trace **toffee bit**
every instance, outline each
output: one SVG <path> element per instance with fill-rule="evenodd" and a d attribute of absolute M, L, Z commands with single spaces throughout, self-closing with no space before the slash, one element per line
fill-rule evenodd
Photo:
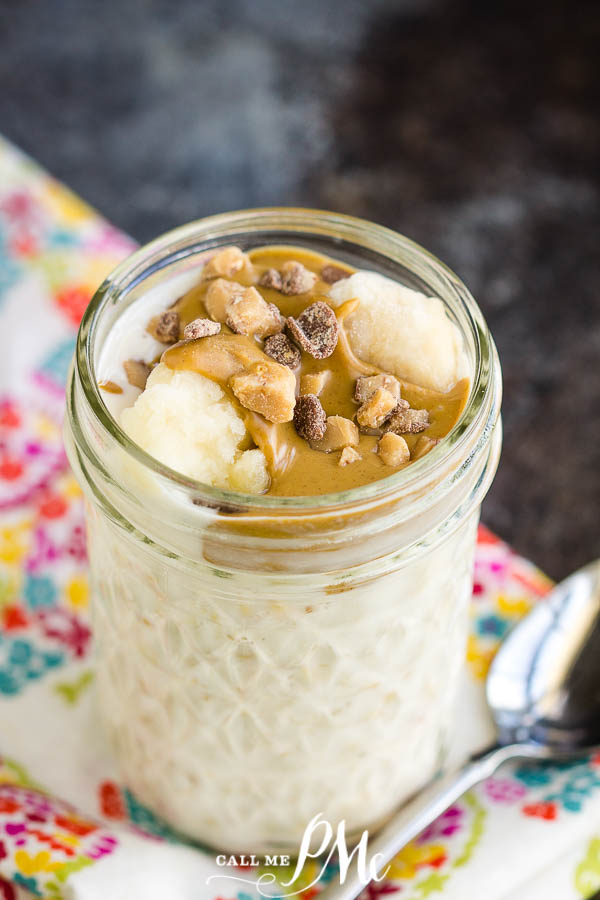
<path fill-rule="evenodd" d="M 358 411 L 356 416 L 359 426 L 363 428 L 374 429 L 380 428 L 393 411 L 397 408 L 398 402 L 397 398 L 389 391 L 384 388 L 378 388 L 361 406 Z"/>
<path fill-rule="evenodd" d="M 294 413 L 296 380 L 293 373 L 287 368 L 267 360 L 268 361 L 255 364 L 250 371 L 234 375 L 229 379 L 229 384 L 235 396 L 244 407 L 260 414 L 273 423 L 280 423 L 292 421 Z"/>
<path fill-rule="evenodd" d="M 205 318 L 197 318 L 189 323 L 184 327 L 183 336 L 185 340 L 195 340 L 203 337 L 215 335 L 219 333 L 221 329 L 221 324 Z"/>
<path fill-rule="evenodd" d="M 349 277 L 351 273 L 333 264 L 328 264 L 321 269 L 320 276 L 322 280 L 329 284 L 333 284 L 338 281 Z"/>
<path fill-rule="evenodd" d="M 226 323 L 235 333 L 247 335 L 256 335 L 261 338 L 281 332 L 284 328 L 285 322 L 276 304 L 268 304 L 254 287 L 248 287 L 243 293 L 233 297 L 226 305 Z"/>
<path fill-rule="evenodd" d="M 357 402 L 362 403 L 370 399 L 380 387 L 390 392 L 399 401 L 401 398 L 401 387 L 399 382 L 394 376 L 387 374 L 379 374 L 371 376 L 359 376 L 356 382 L 355 392 L 354 397 Z"/>
<path fill-rule="evenodd" d="M 331 373 L 327 370 L 323 370 L 315 373 L 308 373 L 301 375 L 300 382 L 300 394 L 314 394 L 319 396 L 329 378 Z"/>
<path fill-rule="evenodd" d="M 337 345 L 339 328 L 335 312 L 324 301 L 316 301 L 304 310 L 297 319 L 289 317 L 287 321 L 287 328 L 292 338 L 299 346 L 316 359 L 323 359 L 332 355 Z"/>
<path fill-rule="evenodd" d="M 400 401 L 397 407 L 388 419 L 383 427 L 385 432 L 393 432 L 397 434 L 405 434 L 410 433 L 415 434 L 424 431 L 430 424 L 429 413 L 427 409 L 411 409 L 405 401 Z"/>
<path fill-rule="evenodd" d="M 410 461 L 410 452 L 406 440 L 398 434 L 390 432 L 383 435 L 377 446 L 377 451 L 383 463 L 388 466 L 397 467 L 404 465 Z"/>
<path fill-rule="evenodd" d="M 294 415 L 293 419 L 295 428 L 298 434 L 307 441 L 319 441 L 324 437 L 326 429 L 327 419 L 326 414 L 317 396 L 313 394 L 308 394 L 298 397 L 294 410 Z"/>
<path fill-rule="evenodd" d="M 248 258 L 239 247 L 231 246 L 223 249 L 216 253 L 205 265 L 202 271 L 202 276 L 203 280 L 211 279 L 221 276 L 230 278 L 245 267 L 249 262 Z"/>
<path fill-rule="evenodd" d="M 282 277 L 280 272 L 274 268 L 269 268 L 263 272 L 259 279 L 259 285 L 263 287 L 281 291 L 282 285 Z"/>
<path fill-rule="evenodd" d="M 393 415 L 400 410 L 409 409 L 409 403 L 401 398 L 395 404 L 392 410 L 381 423 L 378 427 L 370 427 L 359 422 L 360 432 L 368 435 L 381 437 L 382 434 L 390 430 L 387 426 L 387 423 Z M 369 401 L 362 405 L 368 407 Z M 363 408 L 362 406 L 358 412 L 360 412 Z"/>
<path fill-rule="evenodd" d="M 286 323 L 286 318 L 282 314 L 279 308 L 276 304 L 268 302 L 267 306 L 268 310 L 269 310 L 274 321 L 277 323 L 278 329 L 277 334 L 283 331 L 285 327 Z"/>
<path fill-rule="evenodd" d="M 266 338 L 263 349 L 265 353 L 277 362 L 292 369 L 296 369 L 301 364 L 301 354 L 297 347 L 293 345 L 287 336 L 283 332 Z"/>
<path fill-rule="evenodd" d="M 211 318 L 222 323 L 225 322 L 227 314 L 227 306 L 233 298 L 242 295 L 245 289 L 244 286 L 236 282 L 232 282 L 222 278 L 217 278 L 211 281 L 206 291 L 204 298 L 204 303 L 206 310 Z"/>
<path fill-rule="evenodd" d="M 125 361 L 123 365 L 127 379 L 130 385 L 145 390 L 146 383 L 151 371 L 151 367 L 141 360 L 130 359 Z"/>
<path fill-rule="evenodd" d="M 412 453 L 412 459 L 415 460 L 420 458 L 427 454 L 431 449 L 439 443 L 439 439 L 434 439 L 424 435 L 421 435 L 415 443 Z"/>
<path fill-rule="evenodd" d="M 154 325 L 153 329 L 153 333 L 158 340 L 162 343 L 168 344 L 177 342 L 179 339 L 180 321 L 180 317 L 178 312 L 172 309 L 168 309 L 159 316 Z"/>
<path fill-rule="evenodd" d="M 341 468 L 342 467 L 346 466 L 361 459 L 362 459 L 361 455 L 355 448 L 350 446 L 346 446 L 342 450 L 338 464 Z"/>
<path fill-rule="evenodd" d="M 295 261 L 291 261 L 284 264 L 281 271 L 282 277 L 281 292 L 286 295 L 299 295 L 310 291 L 314 286 L 317 280 L 317 276 L 300 263 Z"/>
<path fill-rule="evenodd" d="M 347 446 L 359 446 L 359 432 L 355 423 L 350 420 L 340 416 L 328 416 L 325 433 L 321 440 L 311 442 L 312 449 L 324 452 L 331 452 L 336 450 L 340 450 Z"/>
<path fill-rule="evenodd" d="M 109 393 L 118 394 L 122 394 L 123 390 L 121 386 L 110 380 L 98 382 L 98 387 L 103 390 Z"/>

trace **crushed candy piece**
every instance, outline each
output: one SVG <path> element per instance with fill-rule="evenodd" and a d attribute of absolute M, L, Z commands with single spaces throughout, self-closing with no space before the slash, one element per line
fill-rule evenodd
<path fill-rule="evenodd" d="M 380 428 L 386 420 L 397 407 L 398 401 L 396 397 L 389 391 L 384 388 L 378 388 L 361 406 L 357 413 L 357 422 L 362 428 L 375 429 Z"/>
<path fill-rule="evenodd" d="M 329 284 L 333 284 L 338 281 L 349 277 L 351 273 L 333 264 L 328 264 L 321 269 L 320 276 L 322 280 Z"/>
<path fill-rule="evenodd" d="M 273 335 L 283 330 L 285 322 L 278 308 L 273 304 L 268 304 L 254 287 L 249 287 L 231 298 L 226 305 L 226 323 L 235 333 L 263 337 Z"/>
<path fill-rule="evenodd" d="M 391 393 L 399 401 L 401 398 L 401 387 L 399 382 L 393 375 L 385 374 L 380 374 L 371 376 L 361 376 L 356 380 L 355 394 L 355 398 L 359 403 L 363 403 L 371 398 L 371 397 L 379 388 L 383 388 Z"/>
<path fill-rule="evenodd" d="M 296 378 L 291 370 L 274 362 L 266 361 L 270 364 L 261 362 L 255 363 L 248 372 L 237 374 L 232 376 L 229 383 L 233 392 L 241 404 L 246 408 L 262 415 L 268 420 L 275 423 L 291 421 L 294 415 Z"/>
<path fill-rule="evenodd" d="M 314 373 L 308 373 L 301 375 L 300 382 L 300 394 L 313 394 L 319 396 L 331 374 L 329 371 L 325 370 Z"/>
<path fill-rule="evenodd" d="M 282 287 L 282 277 L 280 272 L 274 268 L 269 268 L 262 273 L 258 282 L 260 286 L 280 291 Z"/>
<path fill-rule="evenodd" d="M 417 440 L 414 445 L 411 458 L 414 460 L 422 457 L 428 453 L 440 441 L 424 435 L 421 435 Z"/>
<path fill-rule="evenodd" d="M 336 450 L 340 450 L 347 446 L 358 446 L 359 442 L 359 431 L 355 423 L 348 419 L 340 416 L 327 416 L 325 435 L 318 441 L 311 441 L 311 448 L 317 450 L 324 452 L 331 452 Z"/>
<path fill-rule="evenodd" d="M 131 359 L 125 361 L 123 365 L 127 379 L 130 385 L 144 390 L 146 386 L 146 382 L 152 369 L 146 363 L 141 360 L 135 360 Z"/>
<path fill-rule="evenodd" d="M 299 262 L 289 261 L 282 266 L 281 272 L 282 282 L 280 290 L 284 295 L 297 295 L 305 293 L 311 290 L 314 286 L 317 280 L 317 276 Z"/>
<path fill-rule="evenodd" d="M 332 355 L 337 345 L 339 328 L 335 313 L 324 301 L 316 301 L 304 310 L 297 319 L 289 317 L 287 321 L 287 328 L 292 338 L 299 346 L 316 359 L 326 358 Z"/>
<path fill-rule="evenodd" d="M 410 461 L 410 451 L 405 439 L 397 434 L 390 432 L 382 436 L 377 445 L 377 451 L 381 459 L 386 465 L 396 467 L 404 465 Z"/>
<path fill-rule="evenodd" d="M 264 345 L 264 352 L 269 356 L 282 365 L 288 366 L 291 369 L 295 369 L 301 364 L 301 354 L 297 347 L 292 343 L 284 333 L 279 333 L 266 338 Z"/>
<path fill-rule="evenodd" d="M 123 394 L 123 389 L 121 386 L 110 380 L 99 381 L 98 386 L 99 388 L 109 393 L 118 394 Z"/>
<path fill-rule="evenodd" d="M 296 402 L 293 419 L 295 428 L 298 434 L 307 441 L 317 441 L 323 438 L 325 434 L 327 419 L 326 414 L 317 396 L 313 394 L 299 396 Z"/>
<path fill-rule="evenodd" d="M 223 323 L 226 321 L 227 313 L 227 306 L 232 299 L 243 294 L 245 287 L 239 283 L 228 281 L 222 278 L 218 278 L 211 282 L 206 291 L 204 298 L 204 305 L 209 315 L 216 321 Z"/>
<path fill-rule="evenodd" d="M 397 434 L 416 433 L 422 432 L 430 425 L 429 412 L 425 409 L 413 409 L 409 407 L 406 401 L 401 401 L 398 405 L 383 427 L 385 432 L 393 432 Z"/>
<path fill-rule="evenodd" d="M 179 340 L 180 320 L 178 312 L 173 309 L 168 309 L 151 321 L 148 330 L 162 343 L 168 344 L 177 342 Z"/>
<path fill-rule="evenodd" d="M 359 460 L 362 459 L 361 455 L 355 448 L 350 446 L 347 446 L 343 448 L 338 464 L 339 466 L 343 467 Z"/>
<path fill-rule="evenodd" d="M 202 271 L 202 278 L 206 280 L 218 277 L 226 277 L 230 278 L 243 269 L 247 265 L 251 265 L 247 255 L 238 247 L 233 246 L 224 248 L 216 253 L 205 265 Z"/>
<path fill-rule="evenodd" d="M 187 340 L 193 340 L 208 336 L 214 335 L 219 333 L 221 329 L 221 324 L 210 319 L 202 318 L 197 318 L 184 327 L 183 337 Z"/>

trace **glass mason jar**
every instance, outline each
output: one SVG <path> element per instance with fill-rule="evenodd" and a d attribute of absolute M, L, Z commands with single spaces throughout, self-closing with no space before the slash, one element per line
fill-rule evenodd
<path fill-rule="evenodd" d="M 500 447 L 501 376 L 496 350 L 481 312 L 460 280 L 428 252 L 392 231 L 358 219 L 320 211 L 283 208 L 235 212 L 208 218 L 176 229 L 135 252 L 105 280 L 84 314 L 68 388 L 67 451 L 85 496 L 91 571 L 99 705 L 124 781 L 137 798 L 179 830 L 200 841 L 233 852 L 294 852 L 311 817 L 320 812 L 333 824 L 345 819 L 347 835 L 380 826 L 399 804 L 431 778 L 441 766 L 464 652 L 479 507 L 496 469 Z M 158 284 L 170 303 L 215 249 L 233 243 L 246 250 L 265 244 L 291 244 L 322 252 L 361 269 L 372 269 L 440 299 L 463 335 L 472 385 L 464 413 L 449 435 L 420 460 L 384 479 L 339 494 L 288 498 L 239 494 L 208 487 L 163 466 L 131 441 L 108 412 L 97 385 L 96 369 L 107 336 L 124 311 Z"/>

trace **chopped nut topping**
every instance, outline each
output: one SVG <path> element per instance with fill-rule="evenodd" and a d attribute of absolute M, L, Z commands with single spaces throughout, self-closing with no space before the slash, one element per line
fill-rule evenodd
<path fill-rule="evenodd" d="M 144 361 L 130 359 L 125 361 L 123 365 L 128 382 L 133 386 L 145 390 L 146 382 L 152 369 Z"/>
<path fill-rule="evenodd" d="M 265 340 L 264 347 L 264 352 L 278 363 L 287 366 L 291 369 L 295 369 L 301 364 L 301 353 L 285 334 L 280 333 L 269 337 Z"/>
<path fill-rule="evenodd" d="M 294 411 L 294 425 L 297 432 L 301 437 L 308 441 L 318 441 L 324 437 L 326 429 L 327 418 L 324 410 L 317 396 L 313 394 L 309 394 L 298 397 Z"/>
<path fill-rule="evenodd" d="M 180 318 L 178 312 L 172 309 L 168 309 L 150 322 L 148 329 L 161 343 L 168 344 L 177 342 L 179 340 Z"/>
<path fill-rule="evenodd" d="M 231 278 L 248 264 L 251 265 L 248 257 L 243 253 L 241 249 L 235 246 L 231 246 L 223 249 L 216 253 L 205 265 L 202 271 L 202 276 L 203 280 L 211 279 L 222 276 Z"/>
<path fill-rule="evenodd" d="M 396 408 L 398 404 L 397 398 L 389 391 L 384 388 L 378 388 L 372 396 L 362 404 L 357 413 L 357 419 L 359 426 L 363 428 L 374 429 L 379 428 Z"/>
<path fill-rule="evenodd" d="M 305 293 L 311 290 L 314 286 L 317 280 L 317 276 L 300 263 L 294 261 L 290 261 L 283 264 L 281 272 L 282 282 L 280 290 L 284 295 L 297 295 Z"/>
<path fill-rule="evenodd" d="M 380 374 L 371 376 L 361 376 L 356 380 L 355 394 L 355 398 L 358 402 L 363 403 L 371 398 L 378 389 L 382 388 L 388 391 L 399 401 L 401 397 L 401 389 L 399 381 L 393 376 L 388 374 Z"/>
<path fill-rule="evenodd" d="M 185 340 L 193 340 L 208 336 L 214 335 L 220 332 L 221 328 L 221 324 L 206 318 L 197 318 L 185 326 L 183 334 Z"/>
<path fill-rule="evenodd" d="M 324 301 L 316 301 L 304 310 L 297 319 L 289 317 L 287 321 L 288 330 L 294 340 L 299 346 L 316 359 L 322 359 L 331 356 L 337 345 L 339 326 L 334 312 Z"/>
<path fill-rule="evenodd" d="M 110 380 L 100 381 L 97 386 L 102 390 L 103 390 L 109 393 L 118 394 L 123 394 L 123 389 L 121 386 Z"/>
<path fill-rule="evenodd" d="M 397 434 L 416 433 L 422 432 L 430 425 L 429 412 L 425 409 L 413 409 L 409 407 L 405 400 L 400 402 L 385 424 L 383 429 L 387 432 L 393 432 Z"/>
<path fill-rule="evenodd" d="M 274 362 L 262 362 L 254 364 L 250 371 L 232 376 L 229 383 L 234 394 L 244 407 L 260 414 L 270 421 L 276 423 L 291 421 L 294 415 L 296 379 L 291 370 Z"/>
<path fill-rule="evenodd" d="M 414 460 L 420 458 L 428 453 L 439 441 L 424 435 L 421 435 L 417 440 L 414 445 L 411 458 Z"/>
<path fill-rule="evenodd" d="M 398 434 L 390 432 L 384 435 L 377 444 L 377 452 L 384 463 L 389 466 L 397 467 L 405 464 L 410 461 L 410 452 L 406 440 Z"/>
<path fill-rule="evenodd" d="M 338 281 L 349 277 L 350 273 L 340 267 L 336 266 L 332 264 L 328 264 L 321 269 L 320 276 L 322 280 L 330 284 L 336 283 Z"/>
<path fill-rule="evenodd" d="M 278 333 L 284 330 L 286 323 L 286 318 L 282 314 L 277 305 L 273 303 L 267 303 L 267 306 L 271 313 L 273 317 L 274 321 L 276 321 L 280 329 L 275 333 Z"/>
<path fill-rule="evenodd" d="M 226 305 L 226 323 L 235 333 L 263 337 L 281 332 L 285 323 L 277 307 L 273 304 L 268 304 L 254 287 L 246 288 L 242 293 L 232 297 Z"/>
<path fill-rule="evenodd" d="M 321 372 L 302 374 L 300 380 L 300 395 L 311 394 L 319 396 L 329 378 L 331 373 L 328 371 L 319 371 Z"/>
<path fill-rule="evenodd" d="M 282 285 L 282 277 L 280 272 L 274 268 L 269 268 L 262 274 L 259 280 L 259 285 L 279 291 L 281 291 Z"/>
<path fill-rule="evenodd" d="M 223 323 L 226 321 L 227 313 L 227 306 L 234 297 L 242 295 L 245 289 L 243 285 L 235 282 L 228 281 L 222 278 L 218 278 L 211 282 L 206 291 L 204 298 L 204 305 L 209 315 L 216 321 Z"/>
<path fill-rule="evenodd" d="M 362 459 L 361 454 L 357 450 L 350 446 L 347 446 L 343 448 L 338 465 L 343 467 L 359 460 Z"/>
<path fill-rule="evenodd" d="M 319 450 L 323 452 L 330 452 L 342 449 L 347 446 L 358 446 L 359 442 L 359 432 L 355 423 L 350 420 L 340 416 L 327 416 L 325 435 L 318 441 L 311 442 L 312 449 Z"/>

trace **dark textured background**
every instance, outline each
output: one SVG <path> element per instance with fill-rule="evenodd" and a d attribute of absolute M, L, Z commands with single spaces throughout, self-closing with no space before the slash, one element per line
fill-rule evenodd
<path fill-rule="evenodd" d="M 484 509 L 485 521 L 557 578 L 600 552 L 600 404 L 599 107 L 600 5 L 596 2 L 449 0 L 302 0 L 126 0 L 0 1 L 0 129 L 141 242 L 176 224 L 210 213 L 253 205 L 294 204 L 324 207 L 363 216 L 396 228 L 432 249 L 465 280 L 481 304 L 498 344 L 505 375 L 505 446 L 500 470 Z"/>

